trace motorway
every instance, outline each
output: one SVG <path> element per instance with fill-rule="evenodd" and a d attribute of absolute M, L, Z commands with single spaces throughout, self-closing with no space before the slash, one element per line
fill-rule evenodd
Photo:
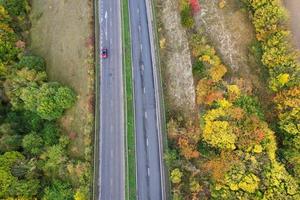
<path fill-rule="evenodd" d="M 134 87 L 135 129 L 136 139 L 136 155 L 137 195 L 136 199 L 141 200 L 164 200 L 164 173 L 162 161 L 162 144 L 159 97 L 158 92 L 158 83 L 156 75 L 156 70 L 151 21 L 149 22 L 151 10 L 147 0 L 129 0 L 129 5 L 132 46 L 132 60 Z M 95 32 L 100 32 L 99 44 L 96 45 L 99 49 L 108 48 L 108 58 L 100 60 L 100 101 L 99 154 L 98 195 L 95 199 L 108 200 L 125 200 L 125 152 L 124 141 L 125 137 L 124 120 L 124 102 L 122 64 L 121 13 L 120 0 L 98 0 L 97 4 L 99 15 L 99 30 Z"/>
<path fill-rule="evenodd" d="M 149 5 L 150 0 L 129 0 L 129 5 L 132 47 L 132 59 L 134 83 L 135 116 L 136 136 L 136 151 L 137 173 L 137 199 L 142 200 L 160 200 L 165 199 L 164 194 L 164 173 L 162 161 L 162 148 L 161 135 L 159 98 L 155 64 L 154 46 L 152 37 L 153 35 L 150 15 L 151 11 L 151 7 Z"/>
<path fill-rule="evenodd" d="M 106 200 L 125 200 L 125 149 L 124 140 L 125 136 L 124 125 L 124 112 L 122 62 L 121 17 L 121 13 L 120 0 L 98 0 L 97 3 L 99 15 L 100 31 L 100 36 L 99 40 L 100 44 L 95 45 L 101 49 L 106 47 L 108 50 L 108 58 L 100 60 L 100 127 L 99 146 L 100 150 L 99 166 L 98 195 L 97 199 Z"/>

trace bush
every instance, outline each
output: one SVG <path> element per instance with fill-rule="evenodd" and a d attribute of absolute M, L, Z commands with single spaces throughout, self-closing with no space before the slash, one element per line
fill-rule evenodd
<path fill-rule="evenodd" d="M 242 108 L 248 115 L 255 115 L 261 119 L 264 119 L 264 114 L 257 100 L 250 96 L 246 95 L 242 95 L 234 102 L 234 106 L 235 105 Z"/>
<path fill-rule="evenodd" d="M 43 194 L 42 200 L 72 200 L 73 198 L 73 193 L 71 185 L 67 182 L 64 182 L 60 180 L 53 180 L 50 186 L 46 187 L 44 191 L 44 196 Z"/>
<path fill-rule="evenodd" d="M 286 21 L 286 15 L 280 1 L 274 0 L 266 0 L 262 1 L 252 0 L 248 0 L 253 16 L 253 23 L 255 27 L 257 39 L 261 41 L 263 49 L 262 62 L 269 70 L 270 78 L 269 83 L 269 87 L 272 91 L 277 93 L 274 99 L 275 104 L 276 104 L 279 122 L 278 123 L 279 127 L 284 135 L 283 144 L 283 154 L 288 161 L 291 166 L 292 164 L 294 171 L 294 175 L 300 183 L 300 166 L 299 157 L 294 154 L 297 150 L 296 143 L 291 142 L 299 135 L 299 101 L 300 97 L 299 93 L 300 75 L 300 66 L 297 54 L 289 42 L 290 41 L 289 34 L 285 25 Z"/>
<path fill-rule="evenodd" d="M 203 62 L 199 60 L 196 60 L 193 65 L 193 74 L 200 78 L 203 78 L 205 75 L 205 67 Z"/>
<path fill-rule="evenodd" d="M 4 24 L 0 22 L 0 27 L 1 31 L 0 36 L 0 62 L 3 63 L 12 63 L 17 60 L 17 56 L 21 51 L 21 49 L 19 49 L 16 47 L 16 43 L 18 39 L 18 37 L 15 33 L 12 28 L 11 28 L 6 24 Z"/>
<path fill-rule="evenodd" d="M 256 40 L 254 41 L 250 44 L 249 51 L 251 55 L 253 55 L 257 63 L 261 63 L 262 55 L 263 55 L 263 51 L 261 43 Z"/>
<path fill-rule="evenodd" d="M 30 9 L 29 4 L 27 0 L 0 0 L 0 5 L 2 5 L 8 12 L 10 16 L 16 17 L 20 16 L 21 17 L 25 17 L 28 13 Z"/>
<path fill-rule="evenodd" d="M 25 68 L 37 70 L 35 71 L 45 71 L 45 62 L 43 58 L 38 56 L 23 56 L 20 60 L 18 64 L 16 65 L 17 69 Z"/>
<path fill-rule="evenodd" d="M 193 27 L 195 22 L 194 21 L 193 15 L 192 14 L 192 10 L 190 6 L 188 5 L 186 6 L 184 6 L 180 13 L 181 19 L 181 24 L 186 28 L 191 28 Z"/>

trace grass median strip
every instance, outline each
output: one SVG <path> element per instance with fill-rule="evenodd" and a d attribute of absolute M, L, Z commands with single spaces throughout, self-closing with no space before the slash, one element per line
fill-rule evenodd
<path fill-rule="evenodd" d="M 132 69 L 131 54 L 131 45 L 129 21 L 128 0 L 122 0 L 122 28 L 123 36 L 122 34 L 123 40 L 123 69 L 125 77 L 124 82 L 125 83 L 126 107 L 125 113 L 126 117 L 126 122 L 127 144 L 127 155 L 126 176 L 126 198 L 130 200 L 136 200 L 136 172 L 135 149 L 135 131 L 134 124 L 133 91 Z"/>

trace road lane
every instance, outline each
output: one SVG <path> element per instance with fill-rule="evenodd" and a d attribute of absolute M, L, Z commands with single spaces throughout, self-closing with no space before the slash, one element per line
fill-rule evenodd
<path fill-rule="evenodd" d="M 120 0 L 99 0 L 98 2 L 100 29 L 100 40 L 99 49 L 106 48 L 108 49 L 108 58 L 100 60 L 100 121 L 100 133 L 99 142 L 100 146 L 99 159 L 99 178 L 98 199 L 105 200 L 125 200 L 125 173 L 124 140 L 124 120 L 123 87 L 122 67 L 121 16 Z"/>
<path fill-rule="evenodd" d="M 132 57 L 134 81 L 135 115 L 136 137 L 137 183 L 137 199 L 144 200 L 159 200 L 164 199 L 163 179 L 162 153 L 160 147 L 161 135 L 158 121 L 159 119 L 159 114 L 156 94 L 154 66 L 152 58 L 150 36 L 152 33 L 148 25 L 148 14 L 145 0 L 129 0 L 130 24 L 131 28 L 132 48 Z"/>

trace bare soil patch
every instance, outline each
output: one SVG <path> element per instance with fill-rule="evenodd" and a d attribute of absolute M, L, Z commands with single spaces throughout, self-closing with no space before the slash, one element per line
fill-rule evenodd
<path fill-rule="evenodd" d="M 240 82 L 236 80 L 243 79 L 244 84 L 260 97 L 259 98 L 265 108 L 270 107 L 270 99 L 271 97 L 267 88 L 267 80 L 266 76 L 267 72 L 264 68 L 250 52 L 250 46 L 255 40 L 255 33 L 247 11 L 243 9 L 240 1 L 234 0 L 227 0 L 224 8 L 219 8 L 219 0 L 199 0 L 202 8 L 200 13 L 196 16 L 195 15 L 197 29 L 204 29 L 206 35 L 210 40 L 225 64 L 227 65 L 230 70 L 227 77 L 231 82 Z"/>
<path fill-rule="evenodd" d="M 86 147 L 90 146 L 91 142 L 90 136 L 93 126 L 93 108 L 91 108 L 93 100 L 93 41 L 93 37 L 92 24 L 93 15 L 92 1 L 88 0 L 32 0 L 32 12 L 30 17 L 32 22 L 31 37 L 31 51 L 35 54 L 40 55 L 46 59 L 47 65 L 47 71 L 51 80 L 59 82 L 69 86 L 75 90 L 78 95 L 78 100 L 75 106 L 67 112 L 61 121 L 62 126 L 68 133 L 72 135 L 73 143 L 71 146 L 71 155 L 82 157 L 85 155 Z"/>
<path fill-rule="evenodd" d="M 157 0 L 158 7 L 157 11 L 159 16 L 160 26 L 159 31 L 161 47 L 161 54 L 163 77 L 163 81 L 167 106 L 169 111 L 179 113 L 185 116 L 187 116 L 195 112 L 195 91 L 192 70 L 192 66 L 187 36 L 185 29 L 182 27 L 178 10 L 178 1 L 170 0 Z"/>

